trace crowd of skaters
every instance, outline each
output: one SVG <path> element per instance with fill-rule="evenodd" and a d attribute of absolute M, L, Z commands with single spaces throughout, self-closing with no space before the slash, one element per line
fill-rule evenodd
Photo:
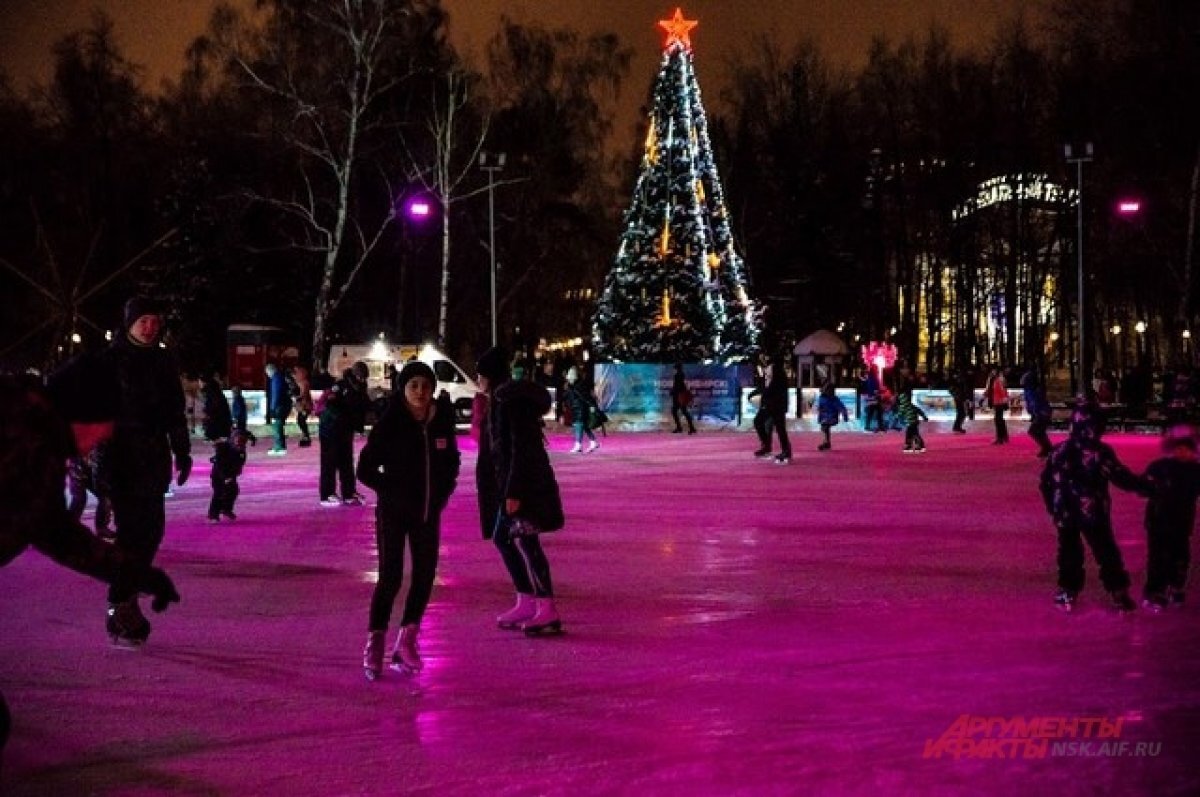
<path fill-rule="evenodd" d="M 114 643 L 139 647 L 151 633 L 137 596 L 148 593 L 157 612 L 180 600 L 175 585 L 153 562 L 167 525 L 163 498 L 188 480 L 193 464 L 182 380 L 170 354 L 158 344 L 163 331 L 163 310 L 149 299 L 135 298 L 125 305 L 124 333 L 104 353 L 77 358 L 42 385 L 6 378 L 0 384 L 0 438 L 23 466 L 0 469 L 2 565 L 31 545 L 62 564 L 109 584 L 105 629 Z M 306 420 L 316 414 L 321 451 L 320 505 L 362 504 L 358 481 L 377 493 L 375 509 L 379 575 L 369 606 L 363 670 L 372 681 L 382 675 L 385 641 L 407 549 L 412 575 L 391 660 L 395 668 L 417 673 L 423 666 L 415 643 L 436 572 L 440 514 L 457 483 L 459 464 L 453 409 L 445 397 L 434 397 L 437 381 L 428 366 L 410 361 L 394 375 L 393 390 L 354 468 L 353 442 L 370 408 L 364 364 L 356 363 L 313 400 L 307 372 L 268 368 L 267 417 L 273 432 L 269 456 L 287 455 L 286 419 L 296 410 L 301 445 L 312 444 Z M 516 593 L 514 607 L 497 617 L 497 625 L 532 635 L 561 632 L 549 563 L 539 535 L 562 528 L 566 520 L 542 429 L 551 407 L 575 429 L 576 452 L 600 411 L 589 379 L 569 369 L 560 383 L 552 363 L 528 374 L 501 349 L 492 348 L 476 364 L 481 390 L 473 422 L 480 449 L 475 473 L 482 536 L 495 544 Z M 1163 437 L 1163 455 L 1139 475 L 1130 472 L 1103 441 L 1103 412 L 1098 393 L 1075 406 L 1067 439 L 1051 447 L 1040 429 L 1038 455 L 1047 458 L 1038 484 L 1058 535 L 1056 604 L 1069 611 L 1083 588 L 1085 544 L 1097 560 L 1103 585 L 1120 611 L 1137 608 L 1129 594 L 1130 579 L 1112 530 L 1108 485 L 1146 496 L 1148 559 L 1142 606 L 1155 611 L 1184 602 L 1200 476 L 1196 437 L 1191 427 L 1174 427 Z M 203 379 L 203 432 L 213 444 L 209 521 L 232 520 L 249 433 L 244 400 L 235 388 L 227 402 L 216 378 Z M 915 379 L 896 385 L 893 400 L 868 371 L 859 384 L 865 428 L 883 432 L 889 409 L 905 429 L 906 450 L 924 450 L 919 428 L 924 413 L 910 401 Z M 763 363 L 758 433 L 765 448 L 778 435 L 783 465 L 792 457 L 785 420 L 787 374 L 782 357 Z M 112 540 L 105 541 L 80 524 L 79 491 L 64 497 L 69 462 L 74 482 L 108 502 L 96 521 Z M 823 435 L 820 451 L 831 450 L 830 428 L 850 419 L 829 382 L 816 404 Z M 669 393 L 677 432 L 695 433 L 684 367 L 679 364 Z M 974 386 L 963 375 L 949 387 L 956 400 L 956 432 L 974 407 Z M 984 400 L 1007 408 L 1007 385 L 995 368 L 984 387 Z M 1029 408 L 1048 404 L 1037 374 L 1021 380 Z M 1191 379 L 1176 375 L 1168 401 L 1192 402 Z M 1002 412 L 993 412 L 997 444 L 1008 442 Z M 0 745 L 7 732 L 7 710 L 0 701 Z"/>

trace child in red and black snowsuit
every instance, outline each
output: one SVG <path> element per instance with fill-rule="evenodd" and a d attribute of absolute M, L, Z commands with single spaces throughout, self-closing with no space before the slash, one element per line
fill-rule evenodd
<path fill-rule="evenodd" d="M 1145 511 L 1145 527 L 1147 534 L 1147 568 L 1143 606 L 1153 611 L 1159 611 L 1170 604 L 1183 604 L 1185 597 L 1186 580 L 1190 562 L 1190 540 L 1195 520 L 1197 499 L 1200 495 L 1200 464 L 1197 460 L 1197 443 L 1190 426 L 1172 429 L 1164 440 L 1165 455 L 1150 464 L 1144 475 L 1153 490 Z"/>
<path fill-rule="evenodd" d="M 1121 489 L 1147 493 L 1147 483 L 1127 469 L 1117 458 L 1112 448 L 1100 441 L 1104 425 L 1103 415 L 1098 405 L 1084 401 L 1074 410 L 1068 439 L 1054 447 L 1047 459 L 1040 481 L 1040 488 L 1047 510 L 1052 516 L 1058 535 L 1058 592 L 1054 600 L 1060 608 L 1070 611 L 1085 582 L 1083 541 L 1087 542 L 1099 565 L 1101 581 L 1118 609 L 1123 612 L 1137 609 L 1128 592 L 1130 579 L 1115 539 L 1111 521 L 1111 501 L 1108 489 L 1109 482 Z"/>
<path fill-rule="evenodd" d="M 218 441 L 214 447 L 214 454 L 210 459 L 212 467 L 210 476 L 213 492 L 208 511 L 208 519 L 210 523 L 217 523 L 222 514 L 231 521 L 236 519 L 234 504 L 240 493 L 240 489 L 237 479 L 241 474 L 246 460 L 245 445 L 245 435 L 235 428 L 227 439 Z"/>

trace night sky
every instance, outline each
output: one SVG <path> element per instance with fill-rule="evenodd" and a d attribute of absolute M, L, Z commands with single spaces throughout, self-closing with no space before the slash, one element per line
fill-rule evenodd
<path fill-rule="evenodd" d="M 726 58 L 751 46 L 758 33 L 774 32 L 785 45 L 812 36 L 835 61 L 852 66 L 863 62 L 871 36 L 882 31 L 894 40 L 924 32 L 934 20 L 948 30 L 956 47 L 985 47 L 1000 20 L 1023 8 L 1036 11 L 1046 0 L 735 0 L 690 0 L 682 5 L 685 17 L 701 22 L 693 34 L 699 77 L 710 99 L 722 88 L 721 75 Z M 187 43 L 204 29 L 215 0 L 0 0 L 0 64 L 21 88 L 48 78 L 51 62 L 50 45 L 64 33 L 88 25 L 91 8 L 101 8 L 114 20 L 120 45 L 131 60 L 145 66 L 148 87 L 177 72 Z M 637 51 L 625 89 L 635 106 L 653 80 L 663 39 L 655 21 L 669 17 L 677 3 L 664 0 L 442 0 L 451 15 L 451 37 L 462 52 L 480 55 L 502 13 L 519 22 L 537 21 L 548 27 L 570 26 L 585 31 L 613 31 Z"/>

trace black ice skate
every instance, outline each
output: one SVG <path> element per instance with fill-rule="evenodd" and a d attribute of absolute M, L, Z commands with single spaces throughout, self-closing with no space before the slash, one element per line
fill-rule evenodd
<path fill-rule="evenodd" d="M 150 623 L 142 614 L 135 598 L 119 603 L 109 603 L 106 615 L 106 630 L 114 646 L 124 648 L 137 648 L 144 644 L 151 631 Z"/>
<path fill-rule="evenodd" d="M 1182 607 L 1185 602 L 1186 596 L 1186 591 L 1174 588 L 1170 588 L 1168 592 L 1168 601 L 1171 606 Z"/>
<path fill-rule="evenodd" d="M 1066 590 L 1061 590 L 1054 596 L 1054 601 L 1057 608 L 1065 612 L 1072 612 L 1075 606 L 1076 600 L 1076 594 Z"/>
<path fill-rule="evenodd" d="M 1136 603 L 1130 596 L 1127 590 L 1118 590 L 1109 592 L 1114 605 L 1118 611 L 1124 614 L 1136 611 L 1137 607 Z"/>

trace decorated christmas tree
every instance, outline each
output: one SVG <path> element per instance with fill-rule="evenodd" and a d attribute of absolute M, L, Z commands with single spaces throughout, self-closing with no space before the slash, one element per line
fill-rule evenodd
<path fill-rule="evenodd" d="M 697 25 L 676 9 L 673 19 L 658 22 L 668 35 L 655 85 L 642 162 L 617 255 L 605 283 L 593 321 L 593 348 L 600 361 L 672 362 L 740 361 L 756 347 L 761 310 L 747 294 L 744 265 L 736 250 L 727 209 L 708 134 L 706 117 L 695 73 L 689 31 Z"/>

